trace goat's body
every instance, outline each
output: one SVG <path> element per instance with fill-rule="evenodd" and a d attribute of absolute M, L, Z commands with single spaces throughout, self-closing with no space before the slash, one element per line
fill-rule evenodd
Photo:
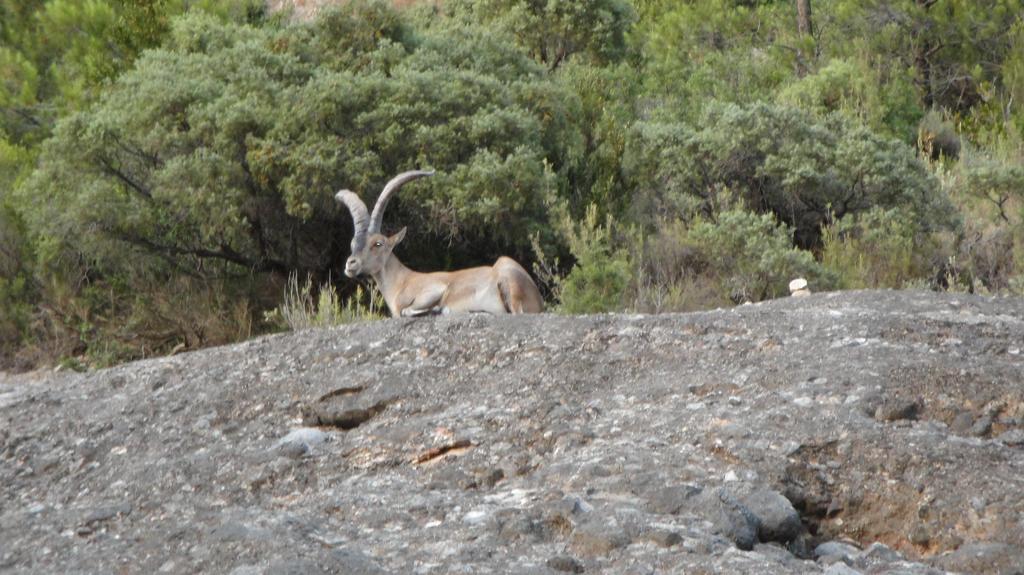
<path fill-rule="evenodd" d="M 517 262 L 507 257 L 500 257 L 492 267 L 483 266 L 450 272 L 421 273 L 413 271 L 403 265 L 396 257 L 391 256 L 381 273 L 374 276 L 393 317 L 473 312 L 497 315 L 511 313 L 538 313 L 543 311 L 543 301 L 537 288 L 528 274 Z"/>

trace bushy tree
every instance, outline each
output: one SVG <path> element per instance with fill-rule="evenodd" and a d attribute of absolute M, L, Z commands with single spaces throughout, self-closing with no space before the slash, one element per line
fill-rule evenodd
<path fill-rule="evenodd" d="M 711 215 L 738 202 L 749 209 L 772 214 L 794 229 L 797 244 L 806 248 L 819 245 L 821 227 L 833 213 L 839 217 L 879 207 L 900 207 L 919 220 L 926 231 L 955 224 L 955 213 L 950 202 L 924 164 L 915 157 L 913 149 L 898 141 L 883 137 L 837 114 L 818 119 L 796 108 L 760 103 L 746 106 L 724 105 L 711 106 L 702 118 L 698 131 L 679 124 L 648 124 L 638 127 L 628 159 L 650 213 L 686 218 L 695 213 Z"/>

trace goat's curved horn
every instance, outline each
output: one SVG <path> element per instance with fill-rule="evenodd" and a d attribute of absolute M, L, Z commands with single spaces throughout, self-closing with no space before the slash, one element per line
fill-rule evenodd
<path fill-rule="evenodd" d="M 369 233 L 380 233 L 382 224 L 383 216 L 388 202 L 393 194 L 405 183 L 411 180 L 424 176 L 433 176 L 434 170 L 426 171 L 414 170 L 401 173 L 388 182 L 381 193 L 370 216 Z"/>
<path fill-rule="evenodd" d="M 365 244 L 367 234 L 369 217 L 367 208 L 362 200 L 354 193 L 348 190 L 341 190 L 336 194 L 335 199 L 346 206 L 351 213 L 353 219 L 354 231 L 353 237 L 351 243 L 351 249 L 353 254 L 360 252 Z"/>

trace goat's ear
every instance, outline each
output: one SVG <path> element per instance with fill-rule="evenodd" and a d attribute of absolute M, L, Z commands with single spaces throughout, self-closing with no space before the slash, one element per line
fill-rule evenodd
<path fill-rule="evenodd" d="M 403 227 L 400 231 L 388 238 L 388 242 L 392 248 L 402 241 L 405 236 L 407 231 L 407 227 Z"/>

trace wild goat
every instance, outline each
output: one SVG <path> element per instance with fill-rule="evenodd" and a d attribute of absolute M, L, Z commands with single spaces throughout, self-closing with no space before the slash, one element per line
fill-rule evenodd
<path fill-rule="evenodd" d="M 364 274 L 373 277 L 393 317 L 444 314 L 455 312 L 484 312 L 494 314 L 517 313 L 538 313 L 543 311 L 543 302 L 537 287 L 525 269 L 511 258 L 502 256 L 491 267 L 478 267 L 448 272 L 419 273 L 404 266 L 393 253 L 394 247 L 405 238 L 406 228 L 389 237 L 381 233 L 383 215 L 390 197 L 405 183 L 420 177 L 433 175 L 433 171 L 406 171 L 387 182 L 370 216 L 364 204 L 356 194 L 348 190 L 339 191 L 335 198 L 350 210 L 354 224 L 354 234 L 351 244 L 352 253 L 346 262 L 345 274 L 353 279 Z"/>

